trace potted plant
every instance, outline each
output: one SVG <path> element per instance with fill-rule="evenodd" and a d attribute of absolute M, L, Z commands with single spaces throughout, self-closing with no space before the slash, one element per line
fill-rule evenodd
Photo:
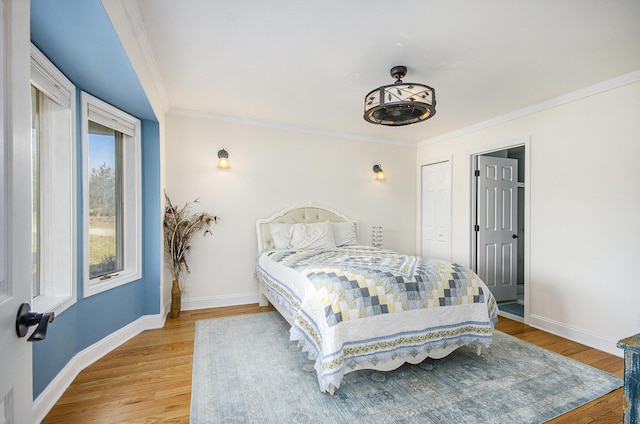
<path fill-rule="evenodd" d="M 183 207 L 174 206 L 165 192 L 165 199 L 166 203 L 163 223 L 164 231 L 166 259 L 173 277 L 171 310 L 169 316 L 173 318 L 178 317 L 180 313 L 182 293 L 184 289 L 183 275 L 190 272 L 187 260 L 187 256 L 191 249 L 191 240 L 198 233 L 204 232 L 204 235 L 211 233 L 210 229 L 211 225 L 218 222 L 219 217 L 204 212 L 192 213 L 190 207 L 199 199 L 186 203 Z"/>

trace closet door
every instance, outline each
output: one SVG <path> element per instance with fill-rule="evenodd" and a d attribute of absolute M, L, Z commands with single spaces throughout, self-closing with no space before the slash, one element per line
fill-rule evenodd
<path fill-rule="evenodd" d="M 421 166 L 421 256 L 451 261 L 451 164 L 449 160 Z"/>

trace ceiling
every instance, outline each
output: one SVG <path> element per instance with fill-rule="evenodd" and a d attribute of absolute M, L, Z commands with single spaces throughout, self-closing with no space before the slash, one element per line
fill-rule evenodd
<path fill-rule="evenodd" d="M 147 60 L 169 111 L 196 113 L 258 124 L 372 140 L 414 145 L 477 124 L 640 69 L 640 0 L 456 0 L 452 1 L 408 0 L 397 2 L 370 0 L 246 0 L 242 1 L 170 0 L 129 0 L 129 21 L 146 45 Z M 437 115 L 424 122 L 402 127 L 386 127 L 368 123 L 362 119 L 364 96 L 376 87 L 394 82 L 388 71 L 395 65 L 407 65 L 408 73 L 403 81 L 423 83 L 436 89 Z"/>

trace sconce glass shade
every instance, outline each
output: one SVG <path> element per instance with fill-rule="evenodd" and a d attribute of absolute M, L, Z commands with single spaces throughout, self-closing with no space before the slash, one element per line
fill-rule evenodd
<path fill-rule="evenodd" d="M 221 149 L 218 153 L 218 161 L 217 168 L 224 169 L 230 169 L 230 165 L 228 159 L 228 153 L 225 149 Z"/>
<path fill-rule="evenodd" d="M 385 176 L 384 172 L 379 164 L 377 164 L 373 166 L 373 172 L 376 174 L 375 177 L 376 180 L 386 180 L 386 176 Z"/>
<path fill-rule="evenodd" d="M 394 84 L 382 86 L 370 92 L 365 96 L 364 119 L 369 123 L 392 126 L 401 126 L 421 122 L 434 116 L 436 112 L 435 90 L 423 84 L 411 83 L 403 83 L 401 79 L 406 75 L 407 69 L 403 66 L 397 66 L 391 69 L 391 75 L 397 80 Z"/>

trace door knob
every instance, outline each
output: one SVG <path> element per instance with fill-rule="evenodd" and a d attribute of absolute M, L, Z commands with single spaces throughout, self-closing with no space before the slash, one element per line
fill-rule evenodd
<path fill-rule="evenodd" d="M 36 329 L 28 339 L 31 342 L 45 340 L 47 328 L 49 323 L 53 322 L 55 316 L 54 312 L 39 313 L 31 312 L 31 308 L 29 303 L 23 303 L 20 307 L 16 319 L 16 332 L 19 337 L 23 337 L 27 334 L 29 326 L 37 325 Z"/>
<path fill-rule="evenodd" d="M 517 234 L 513 234 L 512 237 L 513 239 L 517 239 L 518 237 L 518 235 Z"/>

